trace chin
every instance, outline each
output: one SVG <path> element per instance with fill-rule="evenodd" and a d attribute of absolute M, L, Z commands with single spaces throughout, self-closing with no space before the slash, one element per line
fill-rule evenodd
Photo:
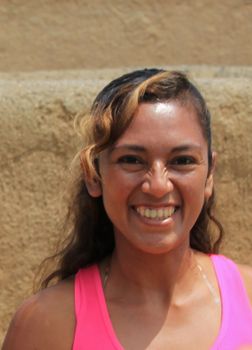
<path fill-rule="evenodd" d="M 185 237 L 178 237 L 177 235 L 173 234 L 169 234 L 168 238 L 163 236 L 164 235 L 159 234 L 155 234 L 155 236 L 150 239 L 146 240 L 141 240 L 141 241 L 134 244 L 137 249 L 145 253 L 154 255 L 158 255 L 167 254 L 172 251 L 180 247 L 190 246 L 189 245 L 189 240 Z"/>

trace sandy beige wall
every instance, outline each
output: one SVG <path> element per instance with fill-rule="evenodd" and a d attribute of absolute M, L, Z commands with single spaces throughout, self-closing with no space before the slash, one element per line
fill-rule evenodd
<path fill-rule="evenodd" d="M 37 265 L 52 249 L 56 240 L 59 220 L 61 216 L 62 196 L 65 187 L 69 164 L 78 147 L 78 142 L 73 130 L 73 117 L 81 109 L 87 110 L 95 94 L 111 79 L 126 70 L 118 70 L 39 73 L 19 74 L 4 74 L 0 75 L 0 213 L 0 245 L 1 249 L 0 258 L 0 342 L 11 315 L 22 299 L 31 293 L 32 281 Z M 252 182 L 252 106 L 251 102 L 252 92 L 252 68 L 231 68 L 183 67 L 189 70 L 206 96 L 213 115 L 214 145 L 219 154 L 216 181 L 219 215 L 226 229 L 226 237 L 223 252 L 241 262 L 252 264 L 252 236 L 251 232 L 252 220 L 252 202 L 251 198 Z"/>
<path fill-rule="evenodd" d="M 246 0 L 155 0 L 131 0 L 127 1 L 117 0 L 104 1 L 100 0 L 89 1 L 85 0 L 0 0 L 0 71 L 21 71 L 95 68 L 132 66 L 141 65 L 195 64 L 228 65 L 252 65 L 252 0 Z"/>

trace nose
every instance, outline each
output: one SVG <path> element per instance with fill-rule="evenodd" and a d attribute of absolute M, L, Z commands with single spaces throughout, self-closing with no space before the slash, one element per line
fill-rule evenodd
<path fill-rule="evenodd" d="M 142 184 L 142 190 L 143 192 L 151 195 L 157 198 L 160 198 L 164 196 L 168 193 L 172 191 L 174 187 L 173 183 L 170 178 L 169 175 L 167 168 L 159 164 L 154 167 L 147 173 L 146 174 L 145 178 Z"/>

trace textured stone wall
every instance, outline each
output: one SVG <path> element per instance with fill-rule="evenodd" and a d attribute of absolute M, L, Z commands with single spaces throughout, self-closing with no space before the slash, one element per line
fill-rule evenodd
<path fill-rule="evenodd" d="M 252 61 L 252 0 L 246 0 L 145 0 L 112 0 L 108 1 L 96 0 L 62 0 L 58 1 L 46 0 L 0 0 L 0 71 L 20 71 L 122 67 L 141 65 L 195 64 L 228 65 L 250 65 Z"/>
<path fill-rule="evenodd" d="M 57 239 L 57 235 L 60 219 L 62 215 L 63 195 L 67 180 L 68 169 L 72 158 L 79 146 L 73 127 L 73 117 L 79 109 L 87 110 L 96 93 L 111 79 L 126 71 L 126 69 L 112 70 L 26 73 L 28 74 L 0 74 L 0 229 L 0 245 L 1 249 L 0 260 L 0 343 L 12 313 L 19 303 L 31 293 L 33 276 L 40 261 L 51 252 Z M 217 210 L 226 230 L 226 238 L 222 251 L 240 262 L 252 264 L 252 213 L 251 191 L 252 187 L 252 102 L 252 68 L 232 68 L 182 67 L 190 73 L 207 98 L 213 118 L 214 145 L 218 153 L 218 163 L 216 177 L 218 204 Z"/>

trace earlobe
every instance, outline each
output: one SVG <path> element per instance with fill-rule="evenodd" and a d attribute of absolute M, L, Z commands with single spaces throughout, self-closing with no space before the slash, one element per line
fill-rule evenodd
<path fill-rule="evenodd" d="M 216 165 L 216 156 L 217 158 L 216 152 L 212 152 L 212 163 L 211 168 L 208 175 L 205 186 L 205 201 L 207 202 L 211 196 L 213 192 L 214 184 L 214 180 L 213 178 Z"/>
<path fill-rule="evenodd" d="M 80 163 L 83 173 L 84 180 L 89 194 L 92 197 L 96 198 L 101 196 L 102 194 L 102 189 L 100 181 L 94 176 L 96 175 L 91 175 L 91 174 L 87 172 L 87 167 L 80 153 Z"/>
<path fill-rule="evenodd" d="M 210 173 L 207 179 L 205 187 L 205 201 L 207 202 L 211 196 L 213 192 L 213 175 L 214 174 Z"/>
<path fill-rule="evenodd" d="M 102 190 L 101 185 L 99 180 L 93 179 L 87 180 L 85 179 L 86 186 L 89 194 L 92 197 L 97 198 L 101 196 L 102 194 Z"/>

